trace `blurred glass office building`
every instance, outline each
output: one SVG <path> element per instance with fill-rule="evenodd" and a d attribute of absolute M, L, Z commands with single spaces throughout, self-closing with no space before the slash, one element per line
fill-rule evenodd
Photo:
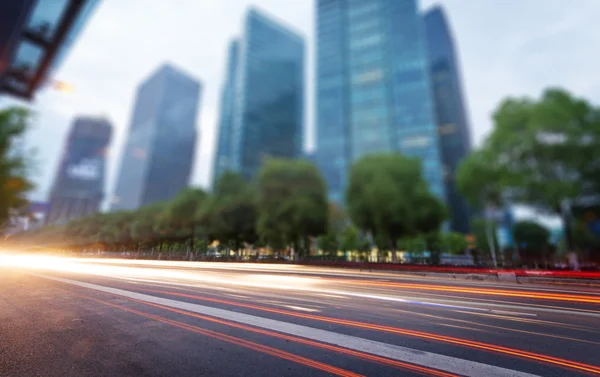
<path fill-rule="evenodd" d="M 48 81 L 63 61 L 89 19 L 99 4 L 101 0 L 9 0 L 0 2 L 0 94 L 6 94 L 28 100 L 32 98 L 37 90 Z"/>
<path fill-rule="evenodd" d="M 62 156 L 48 203 L 46 218 L 46 224 L 63 224 L 71 220 L 91 215 L 99 211 L 101 203 L 104 197 L 106 151 L 111 139 L 112 131 L 112 126 L 107 120 L 100 118 L 80 117 L 75 119 L 65 143 Z"/>
<path fill-rule="evenodd" d="M 304 115 L 304 68 L 305 45 L 303 37 L 257 9 L 251 8 L 246 15 L 243 35 L 239 42 L 239 47 L 230 48 L 230 68 L 225 86 L 225 91 L 233 89 L 233 93 L 225 94 L 221 104 L 221 116 L 218 145 L 216 155 L 215 178 L 223 171 L 230 170 L 241 173 L 245 178 L 250 179 L 255 175 L 266 157 L 298 158 L 302 156 Z"/>
<path fill-rule="evenodd" d="M 317 162 L 328 184 L 332 201 L 343 201 L 348 172 L 352 163 L 363 155 L 374 153 L 398 151 L 406 155 L 421 158 L 425 177 L 432 192 L 441 199 L 445 199 L 445 192 L 437 126 L 435 119 L 424 31 L 416 0 L 318 0 L 316 31 L 317 40 L 316 55 L 316 124 Z"/>
<path fill-rule="evenodd" d="M 118 174 L 115 192 L 111 205 L 112 210 L 132 210 L 144 205 L 159 201 L 171 199 L 189 184 L 195 154 L 196 136 L 196 124 L 201 88 L 200 82 L 170 65 L 164 64 L 138 86 L 134 108 L 125 146 L 122 153 L 120 170 Z"/>
<path fill-rule="evenodd" d="M 445 168 L 446 202 L 449 208 L 450 216 L 450 226 L 453 231 L 465 233 L 469 232 L 470 226 L 470 212 L 466 201 L 458 192 L 455 182 L 455 174 L 459 164 L 470 152 L 471 148 L 470 133 L 459 70 L 460 70 L 458 57 L 453 38 L 446 16 L 442 8 L 438 6 L 431 9 L 425 13 L 424 19 L 429 56 L 429 63 L 440 141 L 442 160 Z"/>
<path fill-rule="evenodd" d="M 234 93 L 239 59 L 240 42 L 235 39 L 230 42 L 228 53 L 228 61 L 225 81 L 222 88 L 221 95 L 219 122 L 217 129 L 217 142 L 213 173 L 213 184 L 223 172 L 232 168 L 232 142 Z"/>

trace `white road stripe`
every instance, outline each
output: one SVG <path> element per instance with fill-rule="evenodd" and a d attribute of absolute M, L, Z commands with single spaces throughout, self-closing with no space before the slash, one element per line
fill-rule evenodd
<path fill-rule="evenodd" d="M 282 306 L 293 310 L 311 312 L 318 312 L 321 310 L 309 308 L 297 306 L 289 305 L 282 305 Z"/>
<path fill-rule="evenodd" d="M 495 310 L 491 310 L 492 313 L 498 314 L 502 314 L 519 316 L 537 316 L 536 314 L 530 313 L 515 312 L 509 311 Z"/>
<path fill-rule="evenodd" d="M 490 312 L 495 309 L 489 309 L 477 307 L 473 305 L 483 306 L 489 308 L 502 308 L 514 310 L 530 310 L 538 312 L 551 313 L 567 315 L 575 315 L 600 318 L 600 311 L 580 311 L 576 309 L 543 307 L 537 306 L 529 306 L 526 304 L 502 304 L 474 301 L 463 301 L 439 299 L 426 299 L 404 296 L 406 298 L 399 298 L 387 296 L 374 295 L 340 291 L 326 290 L 320 290 L 296 289 L 297 292 L 321 292 L 312 294 L 319 296 L 337 298 L 357 297 L 387 301 L 392 301 L 410 304 L 421 304 L 445 307 L 451 309 L 459 309 L 483 312 Z M 204 284 L 191 284 L 144 279 L 134 279 L 137 281 L 151 283 L 161 285 L 169 285 L 191 287 L 197 288 L 202 287 L 210 289 L 234 292 L 238 292 L 240 290 Z M 116 279 L 131 280 L 134 278 L 126 278 L 117 276 L 103 275 L 99 276 L 107 276 Z"/>
<path fill-rule="evenodd" d="M 541 377 L 536 375 L 472 361 L 457 358 L 379 342 L 357 337 L 271 319 L 195 304 L 168 299 L 104 286 L 39 274 L 31 274 L 36 276 L 86 288 L 116 295 L 175 308 L 219 318 L 309 339 L 379 356 L 432 368 L 469 377 Z"/>

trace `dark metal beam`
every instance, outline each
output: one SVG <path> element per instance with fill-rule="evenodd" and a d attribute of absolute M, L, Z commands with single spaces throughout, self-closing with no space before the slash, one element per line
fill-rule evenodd
<path fill-rule="evenodd" d="M 45 54 L 38 68 L 34 77 L 30 82 L 27 94 L 26 93 L 27 98 L 32 98 L 35 91 L 41 83 L 47 73 L 67 35 L 77 19 L 86 0 L 71 0 L 62 16 L 58 27 L 51 42 L 47 46 Z"/>

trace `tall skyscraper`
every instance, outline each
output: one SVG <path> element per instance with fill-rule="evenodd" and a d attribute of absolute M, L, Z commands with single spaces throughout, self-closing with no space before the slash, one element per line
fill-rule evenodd
<path fill-rule="evenodd" d="M 409 156 L 422 158 L 424 175 L 432 192 L 441 199 L 445 197 L 442 168 L 437 129 L 434 113 L 424 31 L 416 0 L 318 0 L 316 31 L 317 38 L 316 111 L 317 161 L 328 184 L 332 201 L 342 201 L 350 165 L 363 155 L 380 152 L 397 151 Z"/>
<path fill-rule="evenodd" d="M 251 8 L 246 15 L 243 35 L 239 42 L 239 47 L 232 46 L 230 50 L 230 68 L 226 82 L 224 92 L 233 89 L 232 98 L 225 98 L 232 93 L 224 93 L 222 104 L 219 137 L 219 144 L 216 156 L 216 174 L 225 170 L 231 170 L 239 172 L 248 179 L 252 178 L 260 167 L 265 157 L 271 156 L 276 157 L 297 158 L 302 155 L 304 114 L 304 57 L 305 51 L 304 38 L 258 10 Z"/>
<path fill-rule="evenodd" d="M 459 71 L 459 62 L 452 34 L 444 12 L 441 7 L 434 7 L 425 14 L 424 19 L 428 45 L 429 64 L 437 118 L 443 164 L 446 170 L 445 180 L 446 190 L 446 201 L 448 205 L 450 214 L 450 225 L 452 230 L 465 233 L 469 231 L 469 209 L 465 199 L 458 193 L 455 183 L 455 173 L 459 163 L 471 150 L 470 133 Z"/>
<path fill-rule="evenodd" d="M 153 202 L 170 199 L 188 185 L 193 165 L 196 141 L 196 122 L 201 86 L 200 82 L 165 63 L 138 87 L 132 118 L 122 156 L 121 164 L 111 208 L 115 210 L 131 210 Z"/>
<path fill-rule="evenodd" d="M 88 216 L 98 211 L 104 195 L 106 154 L 106 150 L 112 136 L 112 126 L 107 120 L 99 118 L 81 117 L 75 119 L 65 143 L 63 153 L 53 187 L 51 191 L 46 218 L 46 224 L 63 224 L 73 219 Z"/>
<path fill-rule="evenodd" d="M 234 93 L 238 67 L 240 44 L 237 39 L 230 42 L 228 53 L 228 61 L 225 82 L 222 88 L 220 108 L 220 117 L 218 127 L 218 131 L 217 142 L 213 173 L 213 184 L 224 171 L 232 169 L 232 142 Z"/>

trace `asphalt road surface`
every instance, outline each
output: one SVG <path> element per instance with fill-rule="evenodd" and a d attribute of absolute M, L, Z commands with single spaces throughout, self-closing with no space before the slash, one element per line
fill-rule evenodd
<path fill-rule="evenodd" d="M 506 376 L 579 376 L 600 375 L 600 289 L 595 287 L 519 285 L 426 278 L 405 275 L 279 265 L 151 261 L 0 257 L 0 377 L 44 376 L 298 376 L 464 376 L 483 377 Z"/>

